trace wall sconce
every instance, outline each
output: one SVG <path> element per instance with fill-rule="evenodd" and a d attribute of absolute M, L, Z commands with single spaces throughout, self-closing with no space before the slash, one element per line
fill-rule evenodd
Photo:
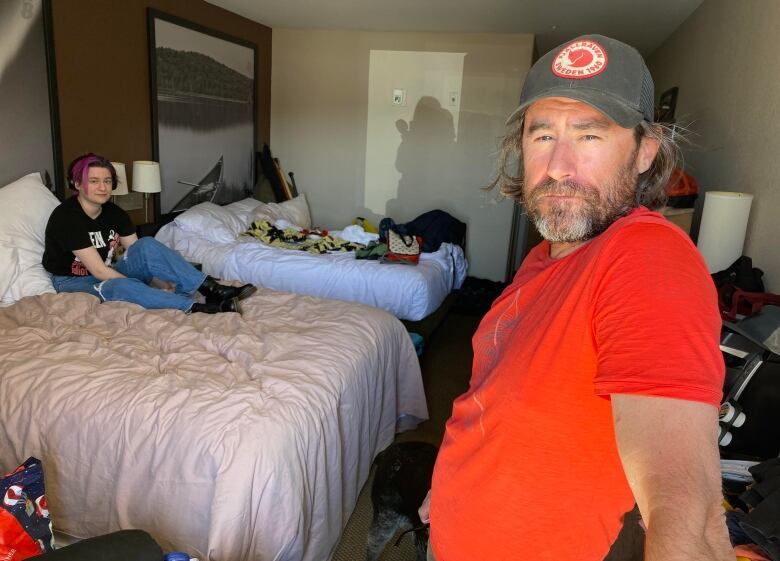
<path fill-rule="evenodd" d="M 161 192 L 161 179 L 159 163 L 151 161 L 133 161 L 133 176 L 132 190 L 136 192 L 140 192 L 144 193 L 145 223 L 148 223 L 148 199 L 150 193 L 157 193 Z"/>

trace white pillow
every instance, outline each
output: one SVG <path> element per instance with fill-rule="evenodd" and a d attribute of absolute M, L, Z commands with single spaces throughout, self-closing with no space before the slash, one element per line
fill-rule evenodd
<path fill-rule="evenodd" d="M 209 202 L 203 202 L 185 211 L 174 219 L 175 223 L 185 231 L 196 233 L 215 243 L 229 243 L 235 241 L 238 235 L 245 230 L 245 227 L 237 216 L 225 208 Z"/>
<path fill-rule="evenodd" d="M 15 281 L 3 297 L 2 302 L 6 304 L 15 302 L 24 297 L 33 296 L 45 293 L 54 293 L 56 292 L 52 284 L 50 275 L 43 267 L 43 265 L 39 263 L 21 272 Z"/>
<path fill-rule="evenodd" d="M 43 292 L 54 292 L 49 276 L 42 268 L 41 262 L 44 249 L 45 229 L 51 212 L 59 205 L 59 201 L 43 183 L 39 173 L 32 173 L 12 183 L 0 188 L 0 246 L 6 248 L 0 252 L 4 257 L 10 256 L 12 260 L 8 265 L 4 263 L 0 288 L 6 287 L 0 294 L 0 300 L 5 303 L 11 303 L 24 296 L 39 294 Z"/>
<path fill-rule="evenodd" d="M 253 198 L 248 198 L 231 203 L 223 207 L 231 212 L 235 216 L 238 218 L 242 225 L 242 231 L 247 229 L 250 223 L 250 216 L 252 211 L 258 206 L 263 204 L 263 203 Z"/>
<path fill-rule="evenodd" d="M 306 199 L 305 194 L 300 194 L 299 196 L 291 200 L 278 203 L 272 203 L 262 204 L 254 209 L 250 216 L 250 222 L 266 220 L 274 224 L 278 219 L 283 219 L 305 229 L 311 229 L 311 219 L 308 205 Z"/>
<path fill-rule="evenodd" d="M 3 264 L 0 268 L 0 300 L 4 299 L 4 296 L 20 273 L 20 266 L 18 256 L 18 250 L 14 247 L 0 243 L 0 264 Z"/>

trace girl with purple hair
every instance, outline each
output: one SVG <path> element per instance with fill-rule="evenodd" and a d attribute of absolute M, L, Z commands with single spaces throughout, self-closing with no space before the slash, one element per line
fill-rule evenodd
<path fill-rule="evenodd" d="M 67 178 L 69 187 L 76 192 L 52 212 L 46 228 L 43 266 L 51 275 L 54 288 L 59 292 L 85 292 L 98 296 L 104 301 L 118 300 L 132 302 L 148 309 L 172 308 L 188 312 L 241 312 L 239 301 L 254 293 L 257 289 L 249 284 L 238 287 L 225 286 L 195 268 L 179 254 L 150 237 L 138 238 L 128 213 L 110 201 L 118 181 L 116 171 L 110 161 L 96 154 L 90 153 L 78 157 L 69 165 Z M 168 288 L 162 289 L 149 286 L 153 279 L 159 280 Z M 197 291 L 205 296 L 206 304 L 197 302 L 193 294 Z M 119 245 L 126 251 L 117 259 Z"/>

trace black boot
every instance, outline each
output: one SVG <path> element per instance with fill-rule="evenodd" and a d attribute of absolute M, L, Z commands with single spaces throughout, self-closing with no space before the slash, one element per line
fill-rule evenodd
<path fill-rule="evenodd" d="M 247 284 L 238 287 L 228 286 L 220 284 L 213 277 L 207 276 L 203 283 L 197 290 L 206 297 L 206 303 L 218 303 L 231 298 L 236 298 L 240 300 L 247 298 L 256 292 L 257 288 L 251 284 Z"/>
<path fill-rule="evenodd" d="M 194 303 L 190 309 L 190 313 L 203 313 L 214 314 L 224 312 L 232 312 L 241 313 L 241 309 L 239 299 L 234 297 L 235 298 L 230 298 L 217 303 L 208 303 L 203 304 L 199 303 Z"/>

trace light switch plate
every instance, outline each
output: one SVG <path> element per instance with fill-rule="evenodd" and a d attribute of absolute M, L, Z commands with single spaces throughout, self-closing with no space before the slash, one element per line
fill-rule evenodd
<path fill-rule="evenodd" d="M 400 89 L 396 88 L 397 89 L 393 89 L 392 104 L 402 106 L 406 104 L 406 92 L 404 89 Z"/>

